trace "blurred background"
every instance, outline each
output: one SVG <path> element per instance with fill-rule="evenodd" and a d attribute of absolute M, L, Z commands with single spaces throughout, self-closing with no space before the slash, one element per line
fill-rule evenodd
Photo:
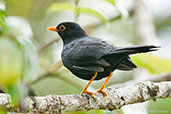
<path fill-rule="evenodd" d="M 68 21 L 78 22 L 86 31 L 88 35 L 98 37 L 113 43 L 118 46 L 139 45 L 148 44 L 158 45 L 162 47 L 156 52 L 148 54 L 139 54 L 131 57 L 139 67 L 136 70 L 127 72 L 115 70 L 114 75 L 108 84 L 108 86 L 129 81 L 137 82 L 154 78 L 162 73 L 171 72 L 171 1 L 169 0 L 0 0 L 0 87 L 2 92 L 7 92 L 13 96 L 14 103 L 16 103 L 28 93 L 31 95 L 42 96 L 52 94 L 64 95 L 69 94 L 79 94 L 88 82 L 78 78 L 70 73 L 67 69 L 63 67 L 61 60 L 61 52 L 63 45 L 61 40 L 58 34 L 47 30 L 47 27 L 51 26 L 55 26 L 61 22 Z M 107 111 L 99 110 L 84 112 L 70 112 L 64 114 L 130 114 L 134 113 L 143 114 L 171 114 L 171 99 L 158 99 L 155 101 L 150 101 L 122 107 L 123 108 L 113 111 Z M 105 79 L 98 81 L 94 81 L 89 89 L 90 91 L 94 91 L 101 87 L 105 80 Z M 0 107 L 0 111 L 3 114 L 7 113 L 3 111 Z"/>

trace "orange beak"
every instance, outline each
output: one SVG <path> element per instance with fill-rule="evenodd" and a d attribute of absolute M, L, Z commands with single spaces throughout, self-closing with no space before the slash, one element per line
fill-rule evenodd
<path fill-rule="evenodd" d="M 58 32 L 59 31 L 55 28 L 57 27 L 48 27 L 48 30 L 54 31 Z"/>

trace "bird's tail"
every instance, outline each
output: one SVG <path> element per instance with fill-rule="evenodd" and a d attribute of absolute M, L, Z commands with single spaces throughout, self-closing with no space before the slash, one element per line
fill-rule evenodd
<path fill-rule="evenodd" d="M 128 54 L 142 53 L 154 51 L 159 50 L 157 49 L 161 47 L 159 46 L 148 45 L 144 46 L 132 46 L 123 48 L 119 48 L 115 50 L 116 53 L 123 54 L 127 54 L 130 55 Z"/>

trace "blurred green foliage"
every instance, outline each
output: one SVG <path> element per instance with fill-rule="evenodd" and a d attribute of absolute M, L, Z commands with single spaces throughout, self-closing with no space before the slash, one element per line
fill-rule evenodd
<path fill-rule="evenodd" d="M 60 61 L 60 55 L 62 46 L 61 41 L 52 43 L 50 41 L 52 41 L 58 37 L 54 34 L 46 30 L 48 26 L 56 24 L 62 21 L 73 21 L 82 22 L 85 17 L 81 18 L 83 16 L 89 16 L 84 19 L 89 21 L 89 17 L 99 19 L 101 23 L 92 22 L 90 26 L 86 27 L 88 33 L 98 37 L 103 38 L 118 45 L 125 45 L 136 44 L 137 39 L 136 34 L 135 26 L 135 22 L 134 18 L 132 14 L 127 18 L 120 19 L 123 15 L 119 8 L 117 3 L 113 0 L 100 0 L 95 2 L 106 2 L 111 5 L 117 12 L 116 16 L 112 11 L 112 16 L 107 17 L 104 13 L 99 11 L 94 8 L 82 5 L 78 5 L 83 1 L 77 0 L 6 0 L 4 5 L 7 10 L 0 10 L 0 81 L 1 87 L 5 88 L 5 92 L 11 94 L 13 100 L 15 105 L 19 101 L 23 94 L 20 86 L 25 86 L 20 83 L 24 84 L 28 87 L 27 89 L 31 88 L 36 95 L 59 94 L 73 94 L 80 93 L 82 88 L 86 85 L 87 82 L 78 78 L 74 76 L 67 70 L 60 65 L 58 67 L 57 71 L 53 71 L 54 74 L 49 73 L 53 65 Z M 164 72 L 171 71 L 171 60 L 160 57 L 155 56 L 151 54 L 141 54 L 130 57 L 136 62 L 139 67 L 147 68 L 151 74 L 158 74 Z M 149 110 L 168 109 L 170 100 L 157 100 L 156 104 L 150 100 Z M 108 114 L 123 114 L 122 109 L 116 111 L 102 111 L 102 110 L 83 112 L 70 112 L 65 114 Z M 157 29 L 170 25 L 170 16 L 156 21 L 157 25 Z M 111 78 L 110 85 L 114 84 L 114 82 L 118 77 L 122 82 L 127 81 L 123 77 L 124 74 L 117 73 L 118 76 L 114 77 L 114 81 Z M 94 88 L 100 87 L 104 80 L 100 80 L 102 81 L 96 82 L 90 87 L 93 91 Z M 51 43 L 47 48 L 40 52 L 47 43 Z M 6 114 L 4 109 L 0 108 L 0 114 Z M 128 73 L 124 73 L 127 75 L 124 77 L 128 77 Z M 131 76 L 134 74 L 132 71 Z M 148 114 L 151 114 L 150 110 Z M 46 77 L 39 78 L 43 76 Z M 34 81 L 38 79 L 41 80 Z M 108 6 L 105 7 L 108 9 Z M 36 81 L 33 83 L 31 82 Z"/>
<path fill-rule="evenodd" d="M 4 108 L 0 107 L 0 114 L 7 114 L 6 110 Z"/>
<path fill-rule="evenodd" d="M 68 10 L 74 11 L 76 14 L 76 16 L 78 16 L 82 13 L 88 13 L 92 14 L 92 15 L 97 17 L 98 18 L 104 23 L 108 22 L 107 21 L 107 19 L 100 13 L 99 12 L 87 7 L 81 7 L 77 8 L 77 6 L 67 3 L 53 3 L 49 8 L 47 11 L 48 13 L 55 12 L 63 11 Z"/>
<path fill-rule="evenodd" d="M 169 59 L 165 59 L 155 56 L 154 56 L 150 54 L 137 54 L 139 55 L 135 55 L 130 58 L 134 59 L 132 60 L 135 61 L 138 66 L 141 67 L 147 68 L 150 72 L 152 74 L 158 74 L 164 72 L 171 71 L 171 60 Z"/>
<path fill-rule="evenodd" d="M 104 0 L 110 3 L 115 6 L 116 5 L 114 0 Z"/>
<path fill-rule="evenodd" d="M 3 85 L 8 85 L 6 86 L 16 84 L 19 79 L 21 78 L 22 72 L 22 61 L 23 63 L 20 51 L 16 44 L 11 41 L 10 39 L 4 38 L 0 38 L 0 54 L 1 52 L 0 61 L 0 81 L 1 79 L 0 84 Z"/>
<path fill-rule="evenodd" d="M 40 66 L 40 64 L 38 52 L 35 46 L 31 40 L 27 39 L 24 39 L 23 37 L 22 41 L 18 42 L 21 44 L 23 52 L 24 63 L 23 64 L 23 73 L 24 77 L 23 78 L 23 82 L 26 83 L 30 81 L 32 81 L 36 79 L 41 71 Z"/>
<path fill-rule="evenodd" d="M 107 21 L 107 19 L 100 13 L 92 9 L 84 7 L 79 8 L 77 9 L 78 11 L 77 10 L 78 15 L 81 13 L 88 13 L 93 14 L 93 15 L 98 17 L 103 23 L 106 23 Z"/>
<path fill-rule="evenodd" d="M 47 13 L 52 12 L 57 12 L 65 10 L 68 10 L 75 11 L 75 7 L 71 4 L 67 3 L 54 3 L 48 8 Z"/>
<path fill-rule="evenodd" d="M 4 25 L 5 24 L 5 20 L 6 14 L 3 10 L 0 9 L 0 26 Z"/>
<path fill-rule="evenodd" d="M 18 47 L 14 42 L 7 38 L 0 38 L 0 54 L 1 52 L 0 61 L 0 85 L 4 87 L 6 89 L 7 93 L 11 94 L 12 100 L 14 105 L 17 105 L 19 101 L 20 97 L 20 94 L 17 85 L 19 80 L 21 79 L 22 73 L 23 60 L 21 54 L 21 53 Z"/>
<path fill-rule="evenodd" d="M 157 102 L 151 101 L 152 100 L 149 101 L 148 114 L 170 114 L 171 112 L 171 98 L 167 98 L 167 99 L 162 100 L 164 99 L 157 99 Z"/>

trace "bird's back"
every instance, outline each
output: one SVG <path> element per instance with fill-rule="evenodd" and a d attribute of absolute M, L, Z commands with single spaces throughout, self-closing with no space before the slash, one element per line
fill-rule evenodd
<path fill-rule="evenodd" d="M 100 39 L 92 37 L 85 37 L 77 40 L 75 40 L 64 46 L 62 53 L 62 58 L 64 66 L 68 68 L 72 73 L 81 78 L 89 80 L 93 76 L 94 72 L 99 72 L 99 73 L 96 79 L 100 79 L 104 77 L 107 77 L 110 72 L 118 68 L 118 69 L 123 70 L 133 70 L 131 69 L 135 68 L 135 64 L 129 60 L 131 59 L 126 55 L 112 54 L 111 53 L 116 49 L 118 48 L 112 44 Z M 125 61 L 121 62 L 123 58 L 124 60 Z M 111 54 L 112 55 L 108 56 L 110 54 Z"/>

